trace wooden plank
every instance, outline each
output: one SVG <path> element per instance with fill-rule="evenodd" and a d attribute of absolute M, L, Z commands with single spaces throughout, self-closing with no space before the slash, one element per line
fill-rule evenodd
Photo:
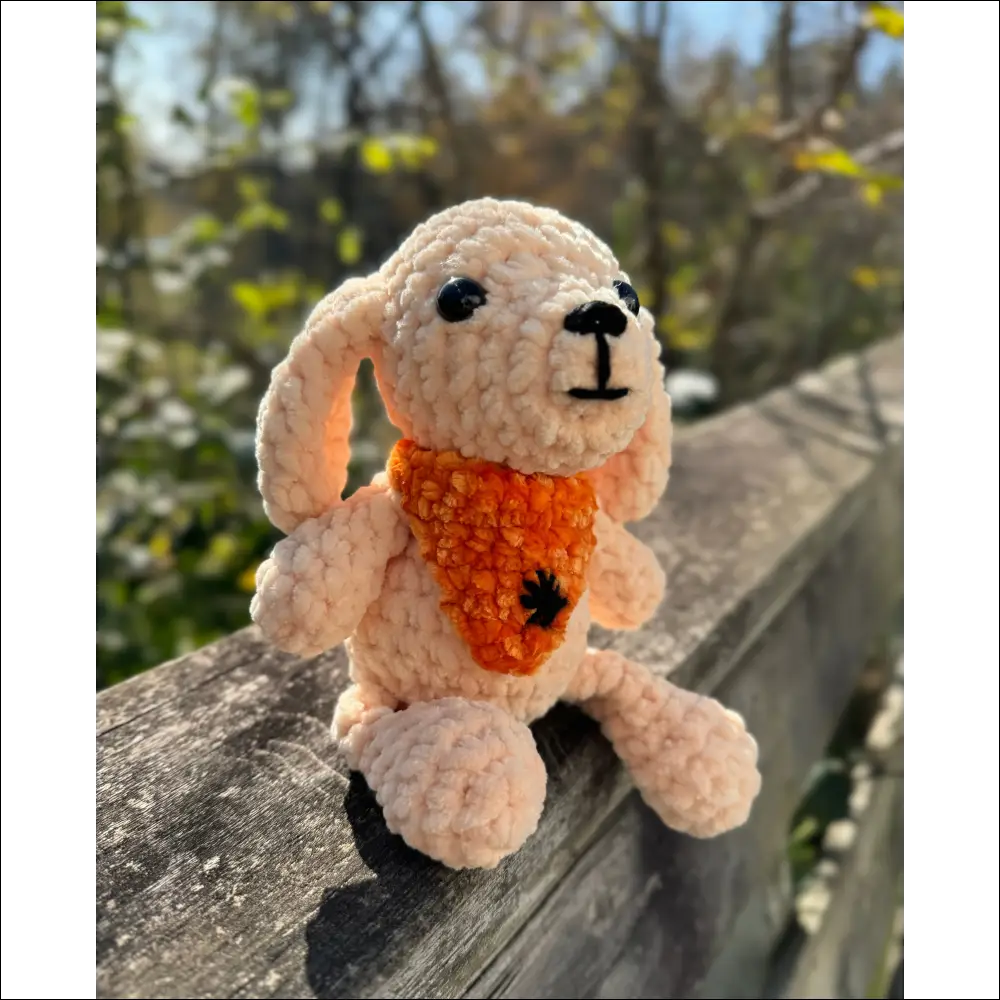
<path fill-rule="evenodd" d="M 494 872 L 450 872 L 417 855 L 388 833 L 362 780 L 350 775 L 328 737 L 328 724 L 346 672 L 341 650 L 306 662 L 275 653 L 251 629 L 99 695 L 98 705 L 98 997 L 458 997 L 495 977 L 506 948 L 523 947 L 529 920 L 570 871 L 582 873 L 593 838 L 618 837 L 620 859 L 672 856 L 687 859 L 661 871 L 648 896 L 682 896 L 699 942 L 661 954 L 661 967 L 688 962 L 692 971 L 673 974 L 676 982 L 696 981 L 746 899 L 759 826 L 800 780 L 796 767 L 780 763 L 784 746 L 808 746 L 816 727 L 835 717 L 865 633 L 877 631 L 875 593 L 893 593 L 900 579 L 897 537 L 901 510 L 901 343 L 895 340 L 832 366 L 807 392 L 793 386 L 679 435 L 669 499 L 636 532 L 660 554 L 671 584 L 659 618 L 637 633 L 594 638 L 703 690 L 723 689 L 751 719 L 766 759 L 764 804 L 749 830 L 714 843 L 686 841 L 654 826 L 632 800 L 621 768 L 594 725 L 573 709 L 560 706 L 534 728 L 550 777 L 549 801 L 537 836 Z M 781 657 L 802 656 L 800 677 L 827 663 L 794 712 L 783 718 L 772 709 L 790 675 Z M 856 604 L 808 585 L 816 579 L 853 581 Z M 687 893 L 670 886 L 688 865 L 706 877 Z M 638 933 L 653 933 L 649 905 L 634 918 Z M 851 607 L 857 623 L 840 631 Z"/>

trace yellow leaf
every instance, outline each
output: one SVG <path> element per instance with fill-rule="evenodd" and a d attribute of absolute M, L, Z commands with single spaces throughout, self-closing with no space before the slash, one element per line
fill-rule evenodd
<path fill-rule="evenodd" d="M 248 282 L 236 282 L 230 287 L 230 292 L 235 302 L 249 315 L 254 318 L 261 318 L 267 313 L 267 304 L 263 290 L 258 285 Z"/>
<path fill-rule="evenodd" d="M 274 279 L 258 284 L 247 282 L 236 282 L 230 288 L 230 293 L 238 305 L 252 318 L 258 320 L 264 319 L 277 310 L 296 305 L 300 299 L 300 288 L 295 279 Z"/>
<path fill-rule="evenodd" d="M 870 27 L 880 31 L 892 38 L 902 40 L 904 36 L 904 15 L 899 11 L 883 3 L 871 3 L 865 15 L 866 24 Z"/>
<path fill-rule="evenodd" d="M 258 564 L 253 564 L 245 569 L 239 576 L 236 581 L 238 589 L 246 593 L 253 593 L 256 588 L 256 575 Z"/>
<path fill-rule="evenodd" d="M 864 172 L 863 168 L 853 160 L 845 150 L 835 148 L 829 150 L 817 151 L 799 150 L 794 157 L 794 166 L 801 171 L 815 171 L 843 176 L 849 176 L 853 177 L 862 176 Z"/>
<path fill-rule="evenodd" d="M 863 200 L 872 207 L 878 207 L 883 202 L 883 190 L 878 184 L 869 182 L 862 186 L 861 191 Z"/>
<path fill-rule="evenodd" d="M 223 533 L 214 535 L 209 544 L 208 551 L 209 558 L 222 562 L 226 561 L 231 558 L 237 548 L 237 541 L 234 536 Z"/>
<path fill-rule="evenodd" d="M 223 235 L 224 228 L 221 222 L 213 216 L 208 214 L 201 214 L 191 221 L 193 239 L 200 243 L 213 243 Z"/>
<path fill-rule="evenodd" d="M 319 205 L 319 214 L 322 220 L 329 224 L 334 225 L 340 222 L 343 215 L 343 211 L 340 202 L 333 198 L 324 198 Z"/>
<path fill-rule="evenodd" d="M 249 231 L 263 229 L 270 229 L 281 231 L 286 229 L 289 221 L 287 213 L 277 207 L 262 201 L 249 205 L 238 214 L 235 220 L 237 226 L 242 230 Z"/>
<path fill-rule="evenodd" d="M 244 175 L 237 178 L 237 190 L 241 199 L 247 203 L 254 203 L 264 200 L 267 195 L 267 185 L 256 179 L 250 176 Z"/>
<path fill-rule="evenodd" d="M 360 259 L 362 250 L 361 235 L 357 227 L 346 227 L 339 233 L 338 244 L 338 250 L 341 261 L 348 266 L 355 264 Z"/>
<path fill-rule="evenodd" d="M 148 550 L 151 556 L 155 559 L 162 559 L 166 557 L 170 554 L 172 547 L 172 540 L 168 532 L 162 531 L 158 531 L 153 535 L 148 544 Z"/>
<path fill-rule="evenodd" d="M 437 155 L 439 147 L 438 141 L 429 136 L 422 136 L 417 141 L 417 148 L 421 156 L 426 159 L 430 159 Z"/>
<path fill-rule="evenodd" d="M 237 119 L 249 130 L 255 129 L 260 123 L 260 96 L 257 90 L 248 86 L 237 91 L 232 99 L 232 110 Z"/>
<path fill-rule="evenodd" d="M 280 309 L 294 306 L 300 301 L 300 290 L 298 280 L 293 276 L 269 280 L 264 287 L 264 293 L 268 313 Z"/>
<path fill-rule="evenodd" d="M 867 174 L 867 180 L 871 183 L 875 184 L 884 192 L 903 190 L 903 179 L 897 176 L 888 174 Z"/>
<path fill-rule="evenodd" d="M 393 158 L 391 150 L 383 143 L 378 140 L 369 138 L 363 141 L 360 148 L 360 157 L 363 164 L 368 171 L 374 174 L 384 174 L 390 172 L 393 166 Z"/>
<path fill-rule="evenodd" d="M 433 138 L 425 136 L 400 136 L 393 144 L 394 151 L 405 166 L 411 169 L 417 169 L 437 154 L 438 144 Z"/>
<path fill-rule="evenodd" d="M 865 266 L 855 268 L 851 275 L 851 280 L 859 287 L 870 290 L 878 287 L 880 283 L 880 277 L 878 273 L 874 268 Z"/>

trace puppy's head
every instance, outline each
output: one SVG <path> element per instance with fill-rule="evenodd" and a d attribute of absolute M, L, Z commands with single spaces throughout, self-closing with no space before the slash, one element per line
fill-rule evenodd
<path fill-rule="evenodd" d="M 389 304 L 380 372 L 388 402 L 405 433 L 427 448 L 459 450 L 464 455 L 503 463 L 525 473 L 572 474 L 597 467 L 626 446 L 645 419 L 660 371 L 652 321 L 608 248 L 583 227 L 552 211 L 517 202 L 482 200 L 452 208 L 421 225 L 382 270 Z"/>
<path fill-rule="evenodd" d="M 294 493 L 298 498 L 285 520 L 297 523 L 307 511 L 323 510 L 338 500 L 344 475 L 328 473 L 346 467 L 347 401 L 358 357 L 372 356 L 388 415 L 404 435 L 427 447 L 505 464 L 522 472 L 568 475 L 590 470 L 605 510 L 620 521 L 645 516 L 665 486 L 670 457 L 669 408 L 652 320 L 608 247 L 582 226 L 551 210 L 517 202 L 482 199 L 453 207 L 421 224 L 374 276 L 343 286 L 316 309 L 303 336 L 309 344 L 291 351 L 284 377 L 300 433 L 283 430 L 263 451 L 261 488 L 270 487 L 272 513 L 285 510 Z M 279 420 L 264 417 L 275 405 L 265 400 L 258 439 L 266 441 Z M 285 472 L 268 480 L 263 468 L 283 448 Z M 311 350 L 322 364 L 310 372 L 295 356 Z M 285 428 L 291 428 L 288 406 L 281 406 Z M 295 372 L 304 384 L 286 381 Z"/>

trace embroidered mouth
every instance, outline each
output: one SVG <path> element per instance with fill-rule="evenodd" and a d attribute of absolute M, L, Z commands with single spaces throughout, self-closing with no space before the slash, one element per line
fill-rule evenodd
<path fill-rule="evenodd" d="M 599 387 L 597 388 L 573 388 L 568 390 L 568 394 L 576 399 L 589 400 L 616 400 L 625 397 L 631 391 L 627 388 L 621 388 Z"/>

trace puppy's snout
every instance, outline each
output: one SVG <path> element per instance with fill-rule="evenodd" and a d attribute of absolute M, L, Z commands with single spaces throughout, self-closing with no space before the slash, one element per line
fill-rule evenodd
<path fill-rule="evenodd" d="M 565 316 L 563 326 L 569 332 L 584 335 L 606 335 L 616 337 L 624 333 L 628 322 L 626 314 L 616 305 L 600 301 L 591 301 L 575 308 Z"/>

